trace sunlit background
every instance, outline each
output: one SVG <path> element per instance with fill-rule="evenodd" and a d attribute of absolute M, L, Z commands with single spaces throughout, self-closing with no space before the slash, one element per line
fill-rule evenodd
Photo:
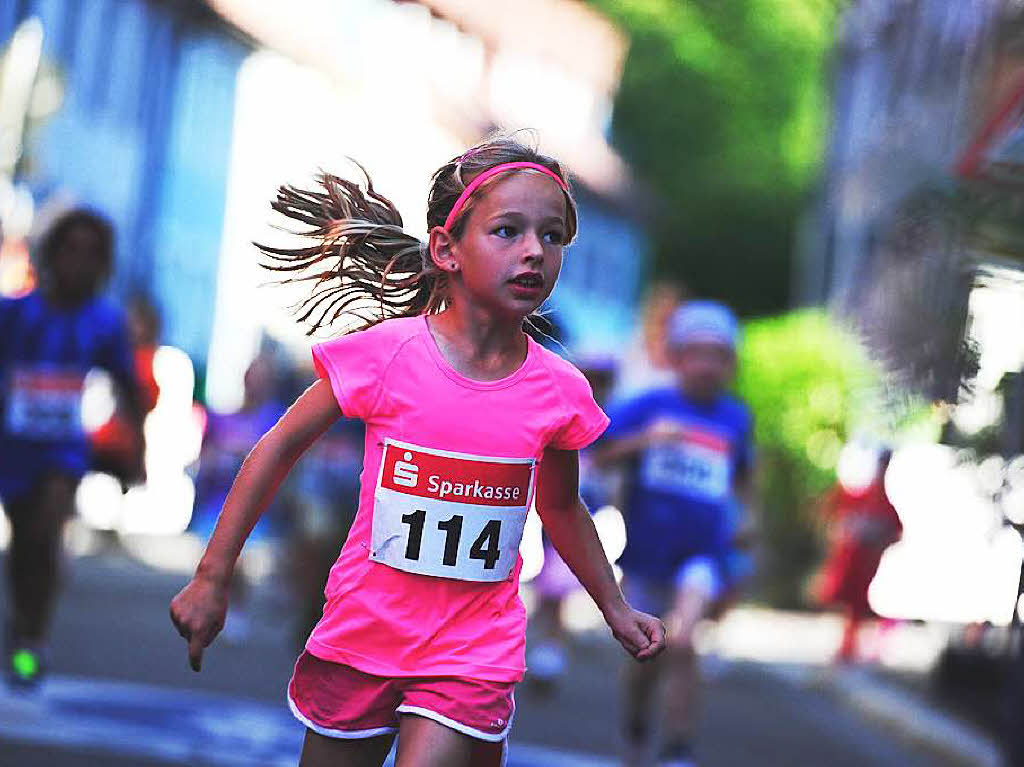
<path fill-rule="evenodd" d="M 267 365 L 276 398 L 286 404 L 313 379 L 308 338 L 290 311 L 307 289 L 273 284 L 252 243 L 295 243 L 268 206 L 280 184 L 310 187 L 319 170 L 358 178 L 358 162 L 402 212 L 407 230 L 425 236 L 425 196 L 432 171 L 495 129 L 515 130 L 567 164 L 580 208 L 581 227 L 548 308 L 559 352 L 591 372 L 618 366 L 618 395 L 644 345 L 645 296 L 657 285 L 680 297 L 714 297 L 732 305 L 744 321 L 736 390 L 756 416 L 758 465 L 749 576 L 735 610 L 701 635 L 702 652 L 728 658 L 827 666 L 842 618 L 814 595 L 832 539 L 821 509 L 830 488 L 868 486 L 882 450 L 894 450 L 884 483 L 904 531 L 886 551 L 867 593 L 879 627 L 876 664 L 893 672 L 940 675 L 951 654 L 1012 658 L 1024 607 L 1020 576 L 1024 553 L 1024 275 L 1024 10 L 1017 0 L 722 0 L 716 3 L 547 0 L 293 0 L 287 4 L 244 0 L 25 0 L 0 3 L 0 296 L 20 296 L 38 287 L 32 256 L 42 233 L 64 211 L 83 204 L 111 219 L 118 235 L 111 296 L 124 306 L 140 295 L 155 304 L 161 325 L 151 370 L 160 394 L 145 422 L 147 482 L 127 488 L 112 474 L 93 470 L 81 482 L 68 547 L 75 556 L 101 556 L 112 546 L 159 572 L 189 573 L 212 523 L 202 508 L 211 424 L 247 410 L 247 371 Z M 330 529 L 334 490 L 311 468 L 283 491 L 302 511 L 295 529 Z M 257 588 L 282 582 L 288 534 L 258 528 L 244 572 Z M 87 378 L 82 411 L 85 430 L 96 432 L 118 414 L 117 392 L 98 370 Z M 610 563 L 622 555 L 627 529 L 614 487 L 594 505 L 594 520 Z M 547 549 L 533 513 L 521 548 L 523 599 L 533 609 Z M 601 615 L 579 588 L 560 607 L 566 627 L 580 637 L 600 631 Z M 338 439 L 308 464 L 351 472 L 360 460 Z"/>

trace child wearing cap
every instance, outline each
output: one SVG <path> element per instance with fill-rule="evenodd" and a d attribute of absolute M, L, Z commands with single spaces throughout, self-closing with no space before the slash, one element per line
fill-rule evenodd
<path fill-rule="evenodd" d="M 663 741 L 659 764 L 674 767 L 694 764 L 691 749 L 695 716 L 694 698 L 699 682 L 692 635 L 696 626 L 727 589 L 737 500 L 745 496 L 753 464 L 752 419 L 744 404 L 726 391 L 736 372 L 736 347 L 740 330 L 734 314 L 723 305 L 709 301 L 691 301 L 675 311 L 668 325 L 669 356 L 675 375 L 675 384 L 648 391 L 611 407 L 611 423 L 594 455 L 600 465 L 620 465 L 624 471 L 624 509 L 628 542 L 619 563 L 624 572 L 623 590 L 637 608 L 663 617 L 668 633 L 668 648 L 658 662 L 627 671 L 624 712 L 627 763 L 644 764 L 652 728 L 652 709 L 658 681 L 665 682 Z"/>

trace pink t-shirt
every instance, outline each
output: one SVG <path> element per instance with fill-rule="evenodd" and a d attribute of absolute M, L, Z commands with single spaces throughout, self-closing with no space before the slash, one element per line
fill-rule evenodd
<path fill-rule="evenodd" d="M 526 613 L 518 594 L 518 535 L 534 490 L 535 465 L 547 447 L 576 451 L 595 441 L 609 421 L 594 400 L 588 382 L 573 366 L 529 339 L 527 359 L 514 374 L 499 380 L 483 382 L 464 378 L 446 362 L 422 317 L 388 320 L 372 328 L 312 347 L 317 375 L 329 380 L 343 413 L 367 423 L 365 453 L 358 511 L 348 538 L 328 578 L 324 614 L 305 646 L 313 655 L 380 676 L 463 676 L 507 683 L 523 677 Z"/>

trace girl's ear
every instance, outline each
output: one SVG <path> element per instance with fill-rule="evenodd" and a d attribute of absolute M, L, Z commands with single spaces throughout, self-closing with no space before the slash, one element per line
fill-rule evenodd
<path fill-rule="evenodd" d="M 459 271 L 459 264 L 454 251 L 456 243 L 455 239 L 447 230 L 440 226 L 435 226 L 429 234 L 428 247 L 431 260 L 442 272 L 453 273 Z"/>

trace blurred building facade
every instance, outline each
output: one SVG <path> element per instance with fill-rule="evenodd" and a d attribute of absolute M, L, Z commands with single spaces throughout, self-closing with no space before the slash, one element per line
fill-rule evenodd
<path fill-rule="evenodd" d="M 77 204 L 90 206 L 109 216 L 117 228 L 117 270 L 114 289 L 121 297 L 138 291 L 157 296 L 165 316 L 166 339 L 202 360 L 206 351 L 215 294 L 217 256 L 220 245 L 237 70 L 252 48 L 202 3 L 183 0 L 96 0 L 87 4 L 74 0 L 24 0 L 0 5 L 0 45 L 6 46 L 2 100 L 10 104 L 12 78 L 31 74 L 34 65 L 53 73 L 59 106 L 46 118 L 29 123 L 13 174 L 14 183 L 31 191 L 33 213 L 30 219 L 5 220 L 8 237 L 27 223 L 36 233 L 63 208 Z M 41 57 L 34 63 L 26 37 L 39 36 Z M 11 44 L 17 29 L 22 30 L 22 46 Z"/>
<path fill-rule="evenodd" d="M 621 342 L 630 327 L 647 258 L 640 187 L 621 158 L 610 147 L 605 137 L 627 43 L 613 26 L 584 5 L 568 0 L 495 1 L 485 4 L 455 1 L 399 2 L 392 0 L 306 0 L 286 6 L 242 0 L 212 0 L 211 6 L 262 46 L 241 72 L 218 307 L 210 374 L 215 400 L 219 382 L 236 378 L 255 339 L 250 311 L 254 300 L 269 300 L 256 286 L 267 278 L 255 272 L 250 241 L 267 237 L 267 203 L 279 183 L 309 184 L 318 167 L 351 174 L 350 156 L 370 170 L 376 188 L 396 202 L 410 230 L 425 236 L 425 199 L 432 171 L 494 129 L 528 128 L 523 138 L 568 163 L 580 200 L 581 235 L 566 256 L 563 274 L 551 302 L 572 347 L 582 349 Z M 272 333 L 304 347 L 293 321 L 282 310 L 267 321 Z M 573 29 L 579 44 L 569 49 L 564 44 L 564 29 Z M 296 295 L 274 291 L 279 307 L 292 303 Z"/>
<path fill-rule="evenodd" d="M 496 1 L 485 4 L 452 0 L 306 0 L 285 4 L 238 0 L 96 0 L 86 5 L 73 0 L 19 0 L 0 7 L 0 45 L 9 45 L 16 31 L 27 24 L 42 32 L 38 69 L 56 72 L 60 103 L 46 119 L 30 122 L 10 187 L 30 192 L 35 230 L 57 209 L 73 202 L 93 206 L 112 218 L 119 231 L 117 293 L 145 292 L 155 297 L 164 314 L 165 339 L 209 367 L 215 400 L 231 408 L 242 375 L 266 331 L 299 347 L 307 345 L 288 318 L 289 291 L 264 291 L 251 241 L 268 238 L 269 202 L 278 183 L 309 184 L 319 167 L 349 173 L 348 157 L 355 157 L 373 173 L 375 185 L 399 204 L 410 230 L 425 234 L 425 197 L 432 170 L 494 129 L 530 128 L 541 149 L 567 161 L 580 197 L 581 235 L 569 254 L 552 304 L 574 348 L 609 347 L 627 336 L 646 264 L 642 188 L 605 139 L 627 42 L 609 22 L 573 0 Z M 564 46 L 565 29 L 571 29 L 578 45 Z"/>
<path fill-rule="evenodd" d="M 1006 151 L 1021 124 L 1019 108 L 1001 124 L 1002 134 L 992 135 L 992 122 L 1009 107 L 1007 99 L 1020 99 L 1024 73 L 1024 32 L 1021 3 L 1016 0 L 857 0 L 843 14 L 834 58 L 833 129 L 814 234 L 802 244 L 799 295 L 805 302 L 828 302 L 857 323 L 873 346 L 908 385 L 930 397 L 956 402 L 961 382 L 977 371 L 977 350 L 964 342 L 970 334 L 970 297 L 982 271 L 1007 267 L 1014 272 L 1024 260 L 1024 233 L 1019 224 L 1024 188 L 1013 172 L 991 173 L 999 163 L 991 152 Z M 1024 167 L 1019 147 L 1005 166 Z"/>
<path fill-rule="evenodd" d="M 905 544 L 876 579 L 881 613 L 910 618 L 1019 624 L 1024 617 L 1024 542 L 1024 339 L 1018 331 L 1024 321 L 1024 35 L 1024 4 L 1016 0 L 857 0 L 844 13 L 835 55 L 833 125 L 825 177 L 811 236 L 803 243 L 800 294 L 806 302 L 826 302 L 859 328 L 872 350 L 907 388 L 943 405 L 942 445 L 910 446 L 902 456 L 903 475 L 887 485 L 906 527 Z M 992 596 L 990 615 L 951 610 L 954 594 L 973 609 Z M 955 583 L 940 587 L 945 572 L 957 572 Z"/>

